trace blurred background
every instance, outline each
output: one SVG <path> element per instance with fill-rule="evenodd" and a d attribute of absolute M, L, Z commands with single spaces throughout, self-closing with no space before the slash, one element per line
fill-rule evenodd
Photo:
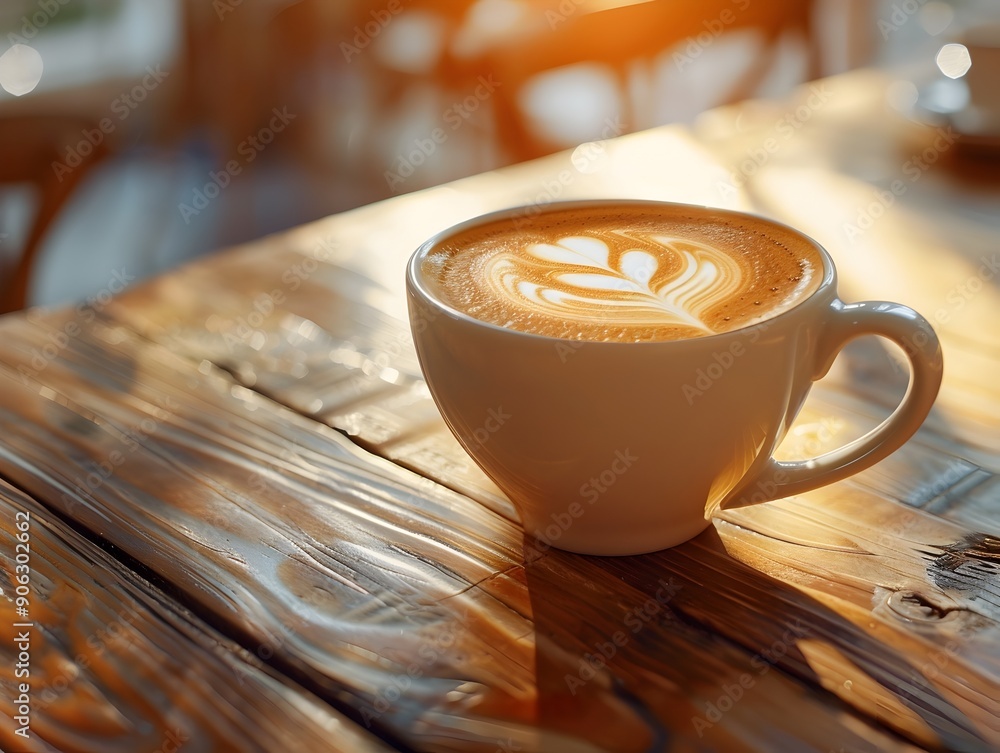
<path fill-rule="evenodd" d="M 357 206 L 592 141 L 666 123 L 694 121 L 706 108 L 750 97 L 776 97 L 807 80 L 875 64 L 916 80 L 936 75 L 934 57 L 970 16 L 996 11 L 997 0 L 283 0 L 3 0 L 0 4 L 0 304 L 6 309 L 80 301 L 106 288 L 113 275 L 130 283 L 208 252 Z"/>

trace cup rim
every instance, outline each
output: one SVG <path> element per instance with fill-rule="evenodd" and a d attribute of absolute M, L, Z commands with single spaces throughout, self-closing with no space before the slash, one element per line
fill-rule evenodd
<path fill-rule="evenodd" d="M 784 311 L 738 328 L 697 337 L 672 340 L 624 341 L 578 340 L 571 341 L 591 345 L 614 346 L 660 346 L 709 341 L 746 332 L 795 315 L 809 303 L 821 297 L 826 291 L 835 290 L 837 278 L 836 269 L 829 252 L 816 240 L 790 225 L 756 213 L 704 205 L 649 199 L 620 199 L 606 198 L 548 202 L 541 209 L 541 214 L 565 210 L 593 207 L 630 206 L 668 207 L 684 210 L 705 211 L 737 218 L 750 218 L 779 228 L 803 240 L 817 252 L 822 262 L 823 274 L 816 289 Z M 448 238 L 480 225 L 523 214 L 528 210 L 538 209 L 538 205 L 519 205 L 482 214 L 452 225 L 436 233 L 425 241 L 411 254 L 406 267 L 406 282 L 409 292 L 419 294 L 420 298 L 453 318 L 494 331 L 553 343 L 564 342 L 565 338 L 513 329 L 479 319 L 450 305 L 434 294 L 424 282 L 418 266 L 429 251 Z"/>

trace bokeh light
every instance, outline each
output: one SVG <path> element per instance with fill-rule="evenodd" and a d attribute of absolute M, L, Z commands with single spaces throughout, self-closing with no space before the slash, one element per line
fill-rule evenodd
<path fill-rule="evenodd" d="M 937 36 L 949 28 L 954 20 L 955 14 L 953 7 L 947 3 L 933 0 L 921 8 L 918 16 L 920 24 L 927 33 L 933 36 Z"/>
<path fill-rule="evenodd" d="M 40 81 L 43 73 L 43 63 L 41 55 L 33 48 L 22 44 L 15 44 L 0 57 L 0 87 L 14 96 L 22 96 L 34 90 Z"/>
<path fill-rule="evenodd" d="M 951 43 L 943 46 L 939 51 L 936 57 L 937 66 L 945 76 L 954 79 L 964 76 L 969 70 L 972 64 L 970 53 L 964 44 Z"/>
<path fill-rule="evenodd" d="M 906 80 L 898 80 L 891 83 L 887 90 L 887 100 L 891 106 L 900 111 L 908 111 L 917 104 L 919 97 L 919 91 L 916 85 L 912 81 Z"/>

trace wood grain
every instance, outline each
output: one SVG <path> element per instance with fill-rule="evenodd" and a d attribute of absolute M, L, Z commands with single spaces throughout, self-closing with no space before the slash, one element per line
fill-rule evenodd
<path fill-rule="evenodd" d="M 832 741 L 850 750 L 908 750 L 907 743 L 809 681 L 787 674 L 778 663 L 760 665 L 759 646 L 749 650 L 744 637 L 718 632 L 685 603 L 697 604 L 700 585 L 681 586 L 689 595 L 679 599 L 670 578 L 685 568 L 665 569 L 649 581 L 622 582 L 612 562 L 537 550 L 510 521 L 476 502 L 378 458 L 343 438 L 237 384 L 227 373 L 143 341 L 118 325 L 95 320 L 32 378 L 1 368 L 0 415 L 10 430 L 0 441 L 0 472 L 163 577 L 188 605 L 277 670 L 381 735 L 418 750 L 496 750 L 509 741 L 525 750 L 768 750 L 776 730 L 800 750 L 826 750 Z M 10 363 L 66 322 L 56 314 L 46 320 L 1 322 L 0 363 Z M 743 679 L 748 699 L 714 715 L 721 698 Z M 754 609 L 737 597 L 721 606 L 741 623 Z M 796 703 L 809 723 L 788 723 L 785 709 Z M 729 557 L 720 557 L 720 566 L 761 577 Z M 784 617 L 776 614 L 762 630 L 787 631 Z M 105 477 L 100 470 L 116 451 L 124 458 Z"/>
<path fill-rule="evenodd" d="M 305 749 L 350 752 L 391 750 L 388 746 L 298 687 L 185 610 L 179 609 L 170 597 L 64 523 L 31 498 L 0 481 L 0 571 L 4 593 L 13 595 L 18 574 L 26 577 L 28 620 L 15 614 L 13 600 L 4 598 L 0 610 L 4 627 L 0 655 L 0 709 L 0 741 L 5 751 L 120 751 L 135 753 L 169 750 L 205 750 L 278 751 L 293 746 Z M 18 534 L 23 534 L 26 569 L 16 571 Z M 27 721 L 14 722 L 22 704 L 14 704 L 23 692 L 28 706 Z M 18 658 L 23 647 L 28 658 Z"/>

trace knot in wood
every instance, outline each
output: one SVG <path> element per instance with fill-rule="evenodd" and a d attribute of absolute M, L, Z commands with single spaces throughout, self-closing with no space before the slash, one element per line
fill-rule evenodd
<path fill-rule="evenodd" d="M 937 604 L 930 597 L 911 590 L 900 590 L 892 593 L 887 600 L 887 605 L 892 612 L 901 617 L 908 620 L 924 622 L 936 622 L 946 618 L 956 609 Z"/>

